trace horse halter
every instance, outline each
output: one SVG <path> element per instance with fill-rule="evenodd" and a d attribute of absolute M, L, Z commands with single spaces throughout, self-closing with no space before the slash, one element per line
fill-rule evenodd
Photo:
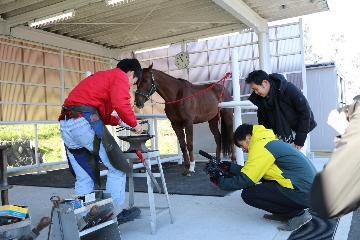
<path fill-rule="evenodd" d="M 151 72 L 151 76 L 152 80 L 151 85 L 149 89 L 146 93 L 141 92 L 138 90 L 136 90 L 135 94 L 138 95 L 145 97 L 147 101 L 149 99 L 151 95 L 155 93 L 156 89 L 155 79 L 153 73 L 154 72 Z"/>

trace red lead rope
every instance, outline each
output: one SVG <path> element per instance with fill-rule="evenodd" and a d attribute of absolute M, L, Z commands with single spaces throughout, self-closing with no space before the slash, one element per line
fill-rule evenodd
<path fill-rule="evenodd" d="M 145 160 L 143 156 L 141 151 L 140 150 L 136 150 L 136 154 L 141 161 L 141 163 L 144 163 Z"/>
<path fill-rule="evenodd" d="M 194 94 L 187 96 L 183 98 L 168 102 L 163 102 L 152 101 L 159 104 L 173 104 L 181 102 L 185 100 L 190 99 L 197 96 L 202 94 L 208 91 L 220 83 L 222 83 L 222 87 L 221 96 L 220 94 L 219 102 L 221 101 L 224 94 L 224 84 L 225 80 L 229 78 L 231 74 L 230 72 L 227 72 L 224 76 L 223 78 L 216 82 L 215 82 L 208 87 L 199 91 L 194 93 Z"/>

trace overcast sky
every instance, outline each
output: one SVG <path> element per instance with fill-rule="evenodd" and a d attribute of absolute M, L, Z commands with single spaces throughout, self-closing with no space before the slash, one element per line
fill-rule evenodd
<path fill-rule="evenodd" d="M 349 101 L 355 95 L 360 94 L 360 68 L 355 69 L 353 63 L 357 55 L 358 57 L 358 64 L 360 65 L 360 16 L 360 0 L 327 0 L 330 10 L 325 12 L 318 13 L 301 17 L 303 19 L 303 23 L 309 27 L 309 31 L 308 35 L 309 39 L 309 43 L 313 48 L 313 52 L 316 53 L 322 57 L 322 61 L 330 61 L 334 52 L 334 45 L 331 40 L 332 36 L 344 36 L 343 40 L 338 49 L 339 51 L 336 64 L 338 65 L 346 80 L 354 82 L 347 93 Z M 293 22 L 298 20 L 298 18 L 270 23 L 272 25 L 287 22 Z"/>
<path fill-rule="evenodd" d="M 360 52 L 360 29 L 359 25 L 360 23 L 359 18 L 360 0 L 328 0 L 330 11 L 324 12 L 303 17 L 304 24 L 308 24 L 310 27 L 311 41 L 315 51 L 321 53 L 325 58 L 329 53 L 329 47 L 331 44 L 331 38 L 332 34 L 340 35 L 343 34 L 345 40 L 342 46 L 342 54 L 348 57 L 352 57 L 355 53 Z"/>

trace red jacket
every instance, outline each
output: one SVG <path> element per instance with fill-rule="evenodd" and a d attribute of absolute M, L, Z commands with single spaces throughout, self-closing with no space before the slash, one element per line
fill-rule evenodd
<path fill-rule="evenodd" d="M 64 103 L 64 106 L 68 106 L 85 105 L 95 107 L 98 111 L 102 120 L 105 125 L 111 125 L 115 126 L 119 124 L 120 119 L 130 126 L 133 127 L 137 126 L 136 118 L 130 103 L 130 85 L 129 80 L 126 74 L 118 68 L 116 68 L 109 70 L 97 72 L 81 81 L 70 93 Z M 120 118 L 115 117 L 110 114 L 115 110 Z"/>

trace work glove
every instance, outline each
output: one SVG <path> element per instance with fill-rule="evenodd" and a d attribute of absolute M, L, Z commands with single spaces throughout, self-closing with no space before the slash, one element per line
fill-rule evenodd
<path fill-rule="evenodd" d="M 220 183 L 220 177 L 210 177 L 210 180 L 214 185 L 218 187 Z"/>
<path fill-rule="evenodd" d="M 137 124 L 133 129 L 137 134 L 141 134 L 143 131 L 143 129 L 141 125 Z"/>

